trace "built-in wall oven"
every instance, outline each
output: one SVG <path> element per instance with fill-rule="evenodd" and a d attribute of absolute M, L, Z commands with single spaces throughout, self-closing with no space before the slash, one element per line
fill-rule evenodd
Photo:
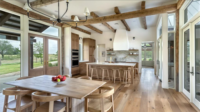
<path fill-rule="evenodd" d="M 72 62 L 72 67 L 78 67 L 79 65 L 79 50 L 76 50 L 72 49 L 72 58 L 71 56 Z"/>

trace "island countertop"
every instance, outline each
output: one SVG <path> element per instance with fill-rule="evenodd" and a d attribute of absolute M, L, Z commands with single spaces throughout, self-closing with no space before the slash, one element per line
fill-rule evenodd
<path fill-rule="evenodd" d="M 100 65 L 113 66 L 135 66 L 137 64 L 135 63 L 115 63 L 101 62 L 94 62 L 90 63 L 85 63 L 88 65 Z"/>

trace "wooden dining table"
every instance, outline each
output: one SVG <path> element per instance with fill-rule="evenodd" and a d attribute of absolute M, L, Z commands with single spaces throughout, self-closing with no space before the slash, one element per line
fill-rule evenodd
<path fill-rule="evenodd" d="M 39 76 L 27 79 L 20 80 L 7 82 L 5 83 L 4 84 L 25 88 L 32 90 L 40 91 L 54 94 L 63 95 L 70 98 L 77 99 L 79 100 L 72 100 L 72 112 L 84 112 L 84 98 L 96 90 L 100 87 L 104 85 L 107 82 L 99 81 L 89 80 L 73 78 L 68 78 L 63 82 L 60 84 L 58 84 L 52 81 L 52 76 L 50 75 L 41 75 L 43 76 Z"/>

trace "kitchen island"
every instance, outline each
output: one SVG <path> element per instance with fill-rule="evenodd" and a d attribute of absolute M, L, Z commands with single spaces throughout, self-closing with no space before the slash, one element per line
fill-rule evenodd
<path fill-rule="evenodd" d="M 130 80 L 131 78 L 130 83 L 133 83 L 133 79 L 135 78 L 135 73 L 134 68 L 136 67 L 136 63 L 115 63 L 101 62 L 94 62 L 92 63 L 87 63 L 86 66 L 87 64 L 86 69 L 86 75 L 89 76 L 90 76 L 90 71 L 91 67 L 101 68 L 102 67 L 112 70 L 113 69 L 129 69 L 130 71 L 130 75 L 129 73 L 128 77 Z M 110 73 L 110 74 L 114 75 L 111 73 Z"/>

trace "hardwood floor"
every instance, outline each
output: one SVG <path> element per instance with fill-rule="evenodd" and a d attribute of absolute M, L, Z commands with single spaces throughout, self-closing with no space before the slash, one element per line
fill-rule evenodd
<path fill-rule="evenodd" d="M 140 79 L 138 78 L 135 79 L 133 84 L 129 84 L 125 85 L 118 83 L 107 82 L 106 85 L 115 87 L 114 101 L 114 104 L 115 112 L 197 112 L 190 104 L 181 93 L 174 91 L 176 90 L 170 89 L 162 89 L 161 84 L 154 74 L 154 69 L 150 68 L 143 68 L 142 70 L 142 74 Z M 0 102 L 3 102 L 3 97 L 0 93 Z M 0 103 L 0 112 L 2 112 L 2 107 L 3 103 Z M 76 76 L 74 77 L 78 77 L 80 76 Z"/>
<path fill-rule="evenodd" d="M 115 112 L 197 112 L 190 104 L 181 93 L 174 91 L 176 90 L 170 89 L 164 89 L 161 87 L 161 83 L 154 74 L 154 69 L 152 68 L 142 68 L 142 73 L 140 78 L 137 77 L 132 84 L 123 85 L 119 83 L 113 84 L 114 83 L 107 81 L 106 85 L 115 87 L 114 102 L 114 104 Z M 74 76 L 77 77 L 79 76 Z"/>

